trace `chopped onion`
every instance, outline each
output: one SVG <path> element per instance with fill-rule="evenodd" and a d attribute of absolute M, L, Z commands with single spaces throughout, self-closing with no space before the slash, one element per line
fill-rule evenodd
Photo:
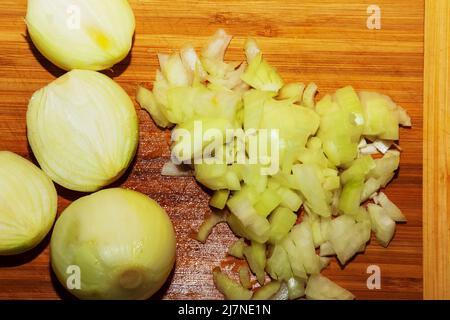
<path fill-rule="evenodd" d="M 367 144 L 367 145 L 359 149 L 359 153 L 363 155 L 370 155 L 379 153 L 379 149 L 373 144 Z"/>
<path fill-rule="evenodd" d="M 393 144 L 393 141 L 383 140 L 378 139 L 374 141 L 373 144 L 377 149 L 378 150 L 383 154 L 385 154 Z"/>
<path fill-rule="evenodd" d="M 382 192 L 380 192 L 373 197 L 374 202 L 382 207 L 386 212 L 394 221 L 399 222 L 406 222 L 406 218 L 402 213 L 400 209 Z"/>
<path fill-rule="evenodd" d="M 181 49 L 181 57 L 177 54 L 159 56 L 161 68 L 157 73 L 152 92 L 138 91 L 138 100 L 160 127 L 169 127 L 175 123 L 177 129 L 184 129 L 193 137 L 208 143 L 202 136 L 195 136 L 194 123 L 198 120 L 204 128 L 215 129 L 222 134 L 229 129 L 244 129 L 250 139 L 239 137 L 223 140 L 218 149 L 221 155 L 234 155 L 241 151 L 245 151 L 241 161 L 227 159 L 218 163 L 197 163 L 194 167 L 196 180 L 214 192 L 209 204 L 213 207 L 224 211 L 227 224 L 240 239 L 229 248 L 228 253 L 240 259 L 245 258 L 262 287 L 253 292 L 253 299 L 270 299 L 276 297 L 297 299 L 305 295 L 312 299 L 354 299 L 353 295 L 319 274 L 329 263 L 334 254 L 342 264 L 364 250 L 373 230 L 383 246 L 388 244 L 395 229 L 395 220 L 402 220 L 398 208 L 383 196 L 373 199 L 381 205 L 369 204 L 369 213 L 362 204 L 390 182 L 399 166 L 400 152 L 390 149 L 398 137 L 399 125 L 408 125 L 409 118 L 404 109 L 396 105 L 389 97 L 373 92 L 356 92 L 352 86 L 343 87 L 316 102 L 317 85 L 311 83 L 306 87 L 301 83 L 285 83 L 275 68 L 268 63 L 254 39 L 248 39 L 244 46 L 246 61 L 227 63 L 223 59 L 231 37 L 220 29 L 209 41 L 198 57 L 192 47 Z M 232 280 L 218 270 L 214 270 L 214 283 L 227 299 L 248 299 L 252 296 L 245 268 L 240 268 L 241 285 Z M 257 157 L 256 164 L 250 162 L 252 148 L 247 140 L 261 137 L 260 129 L 278 131 L 258 146 L 259 150 L 277 143 L 278 159 L 272 153 Z M 176 151 L 175 159 L 184 162 L 201 160 L 205 145 L 188 143 L 184 146 L 175 140 L 171 150 Z M 276 167 L 273 173 L 262 174 L 263 160 L 267 160 Z M 215 223 L 223 219 L 207 218 L 204 226 L 208 233 Z M 302 207 L 304 214 L 299 224 L 297 213 Z M 373 159 L 370 154 L 383 153 L 383 158 Z M 244 144 L 238 147 L 229 148 L 235 141 Z M 267 271 L 272 281 L 265 285 Z M 251 245 L 246 245 L 245 240 L 251 241 Z"/>

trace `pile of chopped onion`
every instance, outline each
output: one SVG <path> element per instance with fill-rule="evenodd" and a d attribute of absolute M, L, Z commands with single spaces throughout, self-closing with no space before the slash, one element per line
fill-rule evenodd
<path fill-rule="evenodd" d="M 223 56 L 232 38 L 220 29 L 210 40 L 199 56 L 192 47 L 185 47 L 179 53 L 159 55 L 160 66 L 152 90 L 138 87 L 137 99 L 141 106 L 149 112 L 157 125 L 164 128 L 184 129 L 195 135 L 194 122 L 201 121 L 203 128 L 216 128 L 222 133 L 227 129 L 279 129 L 279 170 L 273 174 L 263 176 L 260 163 L 253 164 L 232 162 L 194 164 L 193 173 L 199 182 L 214 191 L 210 204 L 214 212 L 201 226 L 198 233 L 198 240 L 204 242 L 216 224 L 226 222 L 239 239 L 229 249 L 228 254 L 246 260 L 260 287 L 249 280 L 248 269 L 239 269 L 240 282 L 235 281 L 218 268 L 213 271 L 215 286 L 228 299 L 297 299 L 303 297 L 310 299 L 354 299 L 352 294 L 320 274 L 334 255 L 343 266 L 356 254 L 363 252 L 373 232 L 381 245 L 387 247 L 394 234 L 396 222 L 407 221 L 400 209 L 381 191 L 392 180 L 399 165 L 400 151 L 395 143 L 399 138 L 399 126 L 411 126 L 411 121 L 405 110 L 396 104 L 387 96 L 373 92 L 357 92 L 350 86 L 342 88 L 316 102 L 317 86 L 313 83 L 306 86 L 301 83 L 285 83 L 275 69 L 264 58 L 255 41 L 249 38 L 245 44 L 246 61 L 239 63 L 226 63 Z M 192 163 L 201 153 L 198 146 L 188 145 L 182 157 L 175 158 L 179 162 Z M 164 166 L 164 175 L 186 175 L 191 172 L 172 163 Z M 174 141 L 172 148 L 180 148 L 179 141 Z M 224 140 L 224 148 L 232 141 Z M 272 281 L 266 283 L 267 273 Z"/>

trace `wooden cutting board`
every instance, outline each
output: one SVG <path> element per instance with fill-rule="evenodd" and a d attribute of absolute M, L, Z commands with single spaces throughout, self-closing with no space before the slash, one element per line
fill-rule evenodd
<path fill-rule="evenodd" d="M 133 96 L 137 85 L 143 83 L 151 87 L 157 65 L 156 52 L 169 52 L 188 42 L 198 47 L 220 27 L 235 36 L 227 56 L 231 60 L 243 60 L 242 43 L 247 36 L 256 37 L 268 59 L 287 81 L 317 82 L 321 95 L 351 83 L 357 89 L 374 90 L 388 94 L 412 116 L 413 129 L 401 129 L 400 145 L 402 149 L 401 168 L 397 178 L 385 191 L 405 213 L 409 223 L 399 225 L 394 239 L 388 249 L 380 247 L 373 238 L 364 255 L 360 254 L 347 266 L 341 267 L 334 260 L 324 274 L 353 292 L 359 299 L 421 299 L 423 295 L 422 189 L 424 30 L 424 0 L 376 0 L 381 10 L 381 30 L 367 29 L 367 8 L 373 1 L 324 0 L 310 1 L 157 1 L 131 0 L 136 17 L 136 35 L 132 52 L 124 61 L 107 72 Z M 209 195 L 191 178 L 162 177 L 159 172 L 169 156 L 169 132 L 158 129 L 147 114 L 136 106 L 140 120 L 140 144 L 136 161 L 124 177 L 115 184 L 142 192 L 157 200 L 169 213 L 176 227 L 178 246 L 176 267 L 165 287 L 157 294 L 155 298 L 174 299 L 214 299 L 222 297 L 213 286 L 211 271 L 214 266 L 220 265 L 232 272 L 234 262 L 225 256 L 226 249 L 234 238 L 225 225 L 218 225 L 205 245 L 192 240 L 192 235 L 209 211 L 208 205 Z M 9 150 L 32 159 L 27 143 L 25 117 L 28 100 L 32 93 L 64 73 L 43 58 L 27 39 L 24 19 L 26 8 L 26 0 L 2 0 L 0 6 L 0 150 Z M 31 252 L 14 257 L 0 257 L 0 299 L 44 299 L 71 298 L 57 282 L 49 266 L 48 238 Z M 381 290 L 369 290 L 366 285 L 367 269 L 371 264 L 381 267 Z M 59 188 L 59 213 L 72 201 L 83 195 Z"/>

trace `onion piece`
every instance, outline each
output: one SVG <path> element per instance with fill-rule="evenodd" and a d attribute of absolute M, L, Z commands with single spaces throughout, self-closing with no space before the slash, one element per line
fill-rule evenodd
<path fill-rule="evenodd" d="M 275 295 L 273 295 L 271 299 L 274 300 L 288 300 L 289 298 L 289 292 L 288 287 L 285 282 L 282 282 L 278 291 Z"/>
<path fill-rule="evenodd" d="M 367 145 L 359 149 L 359 153 L 362 155 L 370 155 L 379 153 L 378 149 L 372 144 L 367 144 Z"/>
<path fill-rule="evenodd" d="M 240 266 L 239 271 L 239 280 L 242 286 L 247 289 L 251 289 L 252 287 L 252 285 L 250 275 L 250 271 L 248 266 L 246 265 L 242 266 Z"/>
<path fill-rule="evenodd" d="M 327 257 L 320 257 L 320 262 L 321 270 L 325 269 L 329 264 L 331 262 L 331 258 Z"/>
<path fill-rule="evenodd" d="M 352 294 L 329 279 L 319 274 L 311 276 L 308 280 L 305 292 L 307 299 L 318 300 L 316 299 L 331 300 L 352 300 L 356 297 Z"/>
<path fill-rule="evenodd" d="M 274 296 L 278 293 L 281 287 L 281 282 L 276 281 L 272 281 L 257 289 L 254 293 L 252 300 L 272 300 Z"/>
<path fill-rule="evenodd" d="M 266 246 L 263 244 L 253 241 L 252 241 L 251 245 L 244 247 L 244 255 L 252 271 L 256 276 L 259 283 L 263 285 L 265 281 L 265 277 L 266 255 Z"/>
<path fill-rule="evenodd" d="M 225 274 L 217 267 L 213 271 L 213 277 L 214 283 L 217 289 L 224 295 L 225 299 L 230 300 L 250 300 L 253 294 L 251 290 L 246 289 L 238 283 L 230 278 Z"/>
<path fill-rule="evenodd" d="M 223 29 L 219 29 L 209 40 L 207 46 L 203 49 L 201 53 L 203 57 L 213 60 L 223 60 L 226 50 L 233 36 L 228 35 Z"/>
<path fill-rule="evenodd" d="M 314 100 L 317 93 L 318 86 L 314 83 L 309 83 L 305 89 L 303 94 L 302 103 L 305 106 L 309 108 L 314 108 L 315 104 L 315 102 Z"/>
<path fill-rule="evenodd" d="M 393 141 L 388 140 L 384 140 L 378 139 L 374 141 L 373 144 L 377 149 L 378 150 L 383 154 L 385 154 L 390 148 L 393 144 Z"/>
<path fill-rule="evenodd" d="M 359 150 L 360 149 L 365 147 L 366 145 L 367 147 L 367 142 L 365 138 L 363 137 L 362 137 L 358 145 Z"/>
<path fill-rule="evenodd" d="M 220 212 L 213 212 L 209 217 L 204 220 L 199 229 L 197 233 L 196 239 L 201 242 L 205 243 L 209 235 L 214 227 L 219 223 L 225 222 L 226 220 L 225 214 L 224 214 Z"/>
<path fill-rule="evenodd" d="M 244 238 L 241 238 L 237 240 L 229 247 L 228 252 L 228 254 L 236 258 L 240 259 L 244 259 L 244 249 L 246 245 L 245 240 Z"/>
<path fill-rule="evenodd" d="M 225 208 L 230 192 L 230 190 L 224 189 L 222 190 L 216 190 L 213 195 L 210 199 L 209 204 L 210 206 L 221 210 Z"/>
<path fill-rule="evenodd" d="M 336 254 L 335 250 L 334 250 L 332 245 L 328 240 L 320 245 L 320 256 L 322 257 L 334 255 Z"/>
<path fill-rule="evenodd" d="M 292 300 L 297 299 L 304 296 L 305 294 L 305 290 L 306 280 L 297 278 L 295 277 L 291 277 L 287 282 L 288 292 L 288 296 L 289 300 Z"/>
<path fill-rule="evenodd" d="M 184 164 L 174 164 L 173 162 L 169 161 L 164 164 L 162 169 L 161 171 L 161 175 L 166 176 L 194 176 L 194 171 L 191 166 Z"/>
<path fill-rule="evenodd" d="M 301 103 L 303 95 L 305 89 L 305 85 L 302 83 L 288 83 L 290 84 L 285 84 L 280 90 L 278 94 L 277 99 L 282 100 L 288 99 L 289 100 L 293 102 L 291 103 Z"/>
<path fill-rule="evenodd" d="M 261 51 L 257 43 L 254 39 L 250 38 L 248 38 L 245 43 L 244 46 L 245 53 L 248 65 L 249 64 L 252 62 L 252 61 Z"/>
<path fill-rule="evenodd" d="M 382 207 L 386 212 L 394 221 L 399 222 L 406 222 L 407 220 L 405 216 L 404 216 L 399 208 L 382 192 L 379 193 L 373 197 L 374 202 Z"/>
<path fill-rule="evenodd" d="M 377 239 L 382 246 L 387 247 L 393 236 L 395 231 L 395 222 L 389 215 L 386 210 L 379 206 L 374 204 L 368 204 L 368 210 L 370 217 L 372 226 L 372 230 L 375 232 Z"/>

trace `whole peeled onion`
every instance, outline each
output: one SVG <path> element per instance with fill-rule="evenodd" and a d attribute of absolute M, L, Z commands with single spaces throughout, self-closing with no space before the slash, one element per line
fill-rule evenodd
<path fill-rule="evenodd" d="M 125 91 L 115 82 L 103 74 L 94 71 L 74 70 L 67 73 L 33 94 L 28 106 L 27 119 L 28 139 L 33 152 L 41 167 L 53 181 L 69 189 L 84 192 L 90 192 L 95 191 L 117 180 L 125 171 L 134 157 L 138 143 L 138 120 L 133 103 Z"/>
<path fill-rule="evenodd" d="M 43 240 L 51 228 L 55 219 L 57 208 L 57 195 L 56 190 L 51 180 L 41 170 L 28 160 L 14 153 L 7 151 L 0 151 L 0 255 L 11 255 L 21 253 L 33 248 Z"/>
<path fill-rule="evenodd" d="M 51 240 L 51 263 L 58 280 L 73 294 L 82 299 L 147 299 L 159 290 L 169 275 L 174 265 L 176 244 L 174 230 L 169 216 L 157 203 L 145 195 L 135 191 L 117 188 L 105 190 L 80 198 L 67 207 L 55 224 Z"/>
<path fill-rule="evenodd" d="M 135 27 L 135 20 L 133 12 L 127 0 L 28 0 L 26 20 L 28 32 L 34 44 L 41 53 L 54 64 L 65 70 L 81 69 L 88 70 L 103 70 L 111 67 L 125 58 L 131 49 Z"/>

